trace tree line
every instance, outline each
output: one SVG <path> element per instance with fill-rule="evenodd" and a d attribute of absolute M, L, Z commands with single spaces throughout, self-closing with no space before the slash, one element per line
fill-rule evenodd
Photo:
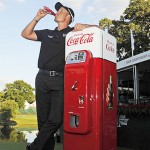
<path fill-rule="evenodd" d="M 100 27 L 104 29 L 107 29 L 109 33 L 115 37 L 116 37 L 117 41 L 117 55 L 120 61 L 121 60 L 122 60 L 132 56 L 131 41 L 131 32 L 132 30 L 134 41 L 134 49 L 133 53 L 134 55 L 150 50 L 150 0 L 130 0 L 130 4 L 129 5 L 125 10 L 122 16 L 121 15 L 119 20 L 113 20 L 106 18 L 101 19 L 99 22 Z"/>
<path fill-rule="evenodd" d="M 25 101 L 27 101 L 29 103 L 33 103 L 35 100 L 35 95 L 34 93 L 35 89 L 31 87 L 32 86 L 28 84 L 22 80 L 17 80 L 12 83 L 7 83 L 5 89 L 2 91 L 0 91 L 0 120 L 5 121 L 9 121 L 10 119 L 15 117 L 19 109 L 24 108 L 25 106 Z"/>

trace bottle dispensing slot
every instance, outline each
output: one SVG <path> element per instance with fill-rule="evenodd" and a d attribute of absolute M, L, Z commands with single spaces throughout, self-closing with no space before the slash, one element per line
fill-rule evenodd
<path fill-rule="evenodd" d="M 79 116 L 77 115 L 70 115 L 70 126 L 73 128 L 77 128 L 79 125 Z"/>

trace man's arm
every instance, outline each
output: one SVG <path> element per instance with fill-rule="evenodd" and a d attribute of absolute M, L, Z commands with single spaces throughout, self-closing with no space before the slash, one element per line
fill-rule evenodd
<path fill-rule="evenodd" d="M 37 13 L 33 20 L 24 28 L 21 34 L 21 36 L 29 40 L 33 40 L 36 41 L 37 40 L 37 36 L 35 32 L 34 33 L 34 29 L 39 20 L 48 14 L 44 9 L 40 9 Z"/>
<path fill-rule="evenodd" d="M 85 24 L 84 24 L 79 23 L 75 24 L 73 32 L 74 31 L 81 31 L 86 28 L 92 27 L 96 27 L 101 28 L 97 25 L 93 25 Z"/>

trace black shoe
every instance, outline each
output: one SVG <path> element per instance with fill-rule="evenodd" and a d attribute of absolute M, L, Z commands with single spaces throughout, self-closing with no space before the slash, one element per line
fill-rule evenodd
<path fill-rule="evenodd" d="M 26 147 L 26 150 L 31 150 L 30 147 L 29 143 Z"/>

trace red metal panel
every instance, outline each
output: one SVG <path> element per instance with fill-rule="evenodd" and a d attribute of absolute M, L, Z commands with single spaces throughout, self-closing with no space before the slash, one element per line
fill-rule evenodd
<path fill-rule="evenodd" d="M 116 123 L 116 64 L 108 61 L 101 58 L 92 58 L 91 54 L 87 51 L 85 51 L 87 54 L 86 62 L 74 64 L 66 64 L 65 69 L 65 91 L 64 114 L 64 150 L 117 150 L 116 135 L 117 124 Z M 78 116 L 78 121 L 76 122 L 78 125 L 70 123 L 70 116 Z M 79 103 L 80 96 L 84 96 L 84 103 Z M 75 90 L 71 90 L 73 85 L 75 85 Z M 77 118 L 72 118 L 73 122 L 75 122 Z"/>
<path fill-rule="evenodd" d="M 102 59 L 96 58 L 98 59 L 90 59 L 90 61 L 88 61 L 88 57 L 85 64 L 80 64 L 78 67 L 74 65 L 66 65 L 65 71 L 65 79 L 66 77 L 65 86 L 65 105 L 64 110 L 65 108 L 64 123 L 64 127 L 65 131 L 64 136 L 64 150 L 102 150 L 102 101 L 101 103 L 102 99 L 103 92 L 102 87 L 103 89 L 102 82 L 103 82 L 102 77 L 102 72 L 103 71 L 98 68 L 102 68 Z M 88 96 L 87 97 L 91 99 L 89 102 L 89 106 L 85 107 L 84 113 L 74 108 L 76 106 L 78 106 L 77 102 L 72 102 L 76 100 L 74 99 L 73 101 L 69 101 L 70 93 L 72 98 L 79 97 L 77 96 L 82 94 L 78 91 L 76 94 L 71 91 L 69 91 L 71 87 L 73 82 L 71 81 L 67 81 L 68 79 L 73 81 L 78 78 L 78 81 L 82 81 L 83 83 L 81 88 L 78 84 L 77 86 L 78 90 L 84 90 L 81 92 L 90 92 L 88 93 L 84 93 Z M 69 107 L 70 105 L 72 109 L 72 113 L 74 110 L 79 113 L 74 113 L 79 115 L 83 114 L 83 121 L 82 128 L 73 128 L 69 127 L 69 119 L 68 115 L 70 110 L 69 111 Z M 74 67 L 78 68 L 76 74 L 77 72 L 79 73 L 77 77 L 75 77 Z M 85 121 L 85 118 L 89 118 L 89 122 Z M 91 130 L 86 130 L 87 132 L 82 131 L 86 131 L 82 129 L 87 129 L 89 128 Z M 70 72 L 72 69 L 72 76 L 68 71 Z M 83 71 L 80 70 L 87 70 L 82 74 Z M 87 78 L 90 78 L 87 83 Z M 86 123 L 90 123 L 89 124 L 88 127 Z M 87 109 L 89 113 L 85 113 L 87 112 Z M 90 109 L 88 108 L 90 105 Z M 74 78 L 73 76 L 74 73 Z"/>
<path fill-rule="evenodd" d="M 65 95 L 64 110 L 65 108 L 64 116 L 65 120 L 64 125 L 64 130 L 67 132 L 71 133 L 75 133 L 84 134 L 90 131 L 92 126 L 91 123 L 92 123 L 91 118 L 91 103 L 92 105 L 91 96 L 91 79 L 92 71 L 91 73 L 92 62 L 91 60 L 92 56 L 90 52 L 86 51 L 86 61 L 84 62 L 72 64 L 67 64 L 65 68 Z"/>
<path fill-rule="evenodd" d="M 117 90 L 116 83 L 116 64 L 111 62 L 107 60 L 103 60 L 103 90 L 103 98 L 104 96 L 103 103 L 103 139 L 103 150 L 117 150 L 117 103 L 116 94 Z"/>

